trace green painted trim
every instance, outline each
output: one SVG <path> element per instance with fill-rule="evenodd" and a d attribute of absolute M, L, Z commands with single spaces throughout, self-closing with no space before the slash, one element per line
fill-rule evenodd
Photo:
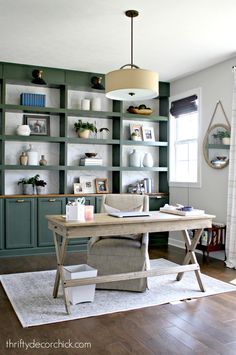
<path fill-rule="evenodd" d="M 6 170 L 54 170 L 52 171 L 60 170 L 64 170 L 67 168 L 64 166 L 52 166 L 48 165 L 44 166 L 36 165 L 38 166 L 30 165 L 25 166 L 21 165 L 5 165 L 4 168 Z"/>
<path fill-rule="evenodd" d="M 208 149 L 224 149 L 228 150 L 230 149 L 230 145 L 220 144 L 207 144 Z"/>
<path fill-rule="evenodd" d="M 25 141 L 30 142 L 28 141 L 43 142 L 47 142 L 58 143 L 65 142 L 66 140 L 66 138 L 62 137 L 37 136 L 33 135 L 28 136 L 10 135 L 6 135 L 2 136 L 2 139 L 6 141 Z"/>
<path fill-rule="evenodd" d="M 163 172 L 167 172 L 168 170 L 168 168 L 166 167 L 154 167 L 150 168 L 146 167 L 122 167 L 121 170 L 124 171 L 150 171 Z"/>
<path fill-rule="evenodd" d="M 120 144 L 120 140 L 116 139 L 93 139 L 91 138 L 85 139 L 77 137 L 76 138 L 72 137 L 74 138 L 67 138 L 67 143 L 76 144 L 82 144 L 105 145 L 118 145 Z"/>
<path fill-rule="evenodd" d="M 44 107 L 29 106 L 17 105 L 8 104 L 4 105 L 2 104 L 0 107 L 5 108 L 6 111 L 9 112 L 14 112 L 33 113 L 40 113 L 58 115 L 61 113 L 65 113 L 67 111 L 63 108 L 60 108 Z"/>
<path fill-rule="evenodd" d="M 103 170 L 108 171 L 119 171 L 120 169 L 120 167 L 112 166 L 67 166 L 67 170 L 75 170 L 79 171 L 86 170 L 95 170 L 102 171 L 100 170 L 105 171 Z"/>
<path fill-rule="evenodd" d="M 120 113 L 115 112 L 101 111 L 87 111 L 83 110 L 67 109 L 67 112 L 68 116 L 85 117 L 105 118 L 109 118 L 111 119 L 115 117 L 120 117 Z"/>
<path fill-rule="evenodd" d="M 123 113 L 122 115 L 122 119 L 125 120 L 129 120 L 146 121 L 153 122 L 166 121 L 164 122 L 168 121 L 168 117 L 166 116 L 158 116 L 152 115 L 148 116 L 146 115 L 142 115 L 127 113 Z"/>

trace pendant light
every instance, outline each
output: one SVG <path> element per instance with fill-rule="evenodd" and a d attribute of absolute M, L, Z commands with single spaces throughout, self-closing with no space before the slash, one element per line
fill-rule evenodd
<path fill-rule="evenodd" d="M 123 65 L 119 70 L 112 71 L 105 75 L 105 87 L 106 97 L 115 100 L 125 101 L 144 100 L 150 99 L 158 96 L 159 92 L 159 84 L 158 86 L 159 77 L 158 73 L 144 69 L 140 69 L 138 66 L 133 63 L 133 18 L 139 15 L 138 11 L 134 10 L 129 10 L 125 12 L 125 15 L 131 19 L 131 63 Z"/>

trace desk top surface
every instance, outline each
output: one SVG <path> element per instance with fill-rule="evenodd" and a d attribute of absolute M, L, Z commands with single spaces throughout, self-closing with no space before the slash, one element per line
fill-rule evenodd
<path fill-rule="evenodd" d="M 206 214 L 202 215 L 181 216 L 168 214 L 157 211 L 148 212 L 152 215 L 151 216 L 141 217 L 137 217 L 119 218 L 111 216 L 105 213 L 94 214 L 94 220 L 90 221 L 82 222 L 75 220 L 66 221 L 65 216 L 61 215 L 47 215 L 46 217 L 50 222 L 54 223 L 63 227 L 76 227 L 81 226 L 79 227 L 102 225 L 117 225 L 132 224 L 132 223 L 139 224 L 147 223 L 164 222 L 177 222 L 195 220 L 211 220 L 215 218 L 215 216 Z"/>

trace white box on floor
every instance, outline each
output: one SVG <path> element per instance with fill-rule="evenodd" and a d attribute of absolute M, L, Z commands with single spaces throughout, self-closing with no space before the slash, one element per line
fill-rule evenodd
<path fill-rule="evenodd" d="M 95 284 L 90 284 L 92 285 L 86 285 L 73 287 L 69 287 L 68 290 L 69 297 L 70 303 L 74 305 L 78 303 L 87 302 L 91 302 L 94 300 L 95 290 Z M 76 279 L 80 279 L 92 277 L 96 277 L 97 275 L 97 270 L 93 268 L 86 264 L 80 264 L 82 265 L 78 265 L 66 266 L 64 268 L 65 273 L 65 277 L 67 280 Z"/>

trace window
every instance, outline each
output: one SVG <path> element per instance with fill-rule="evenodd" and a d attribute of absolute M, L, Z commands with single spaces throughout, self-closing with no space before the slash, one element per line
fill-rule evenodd
<path fill-rule="evenodd" d="M 170 98 L 170 173 L 169 178 L 170 186 L 180 186 L 187 187 L 191 186 L 200 187 L 200 165 L 199 142 L 200 120 L 200 111 L 199 107 L 200 95 L 200 91 L 199 89 Z"/>

